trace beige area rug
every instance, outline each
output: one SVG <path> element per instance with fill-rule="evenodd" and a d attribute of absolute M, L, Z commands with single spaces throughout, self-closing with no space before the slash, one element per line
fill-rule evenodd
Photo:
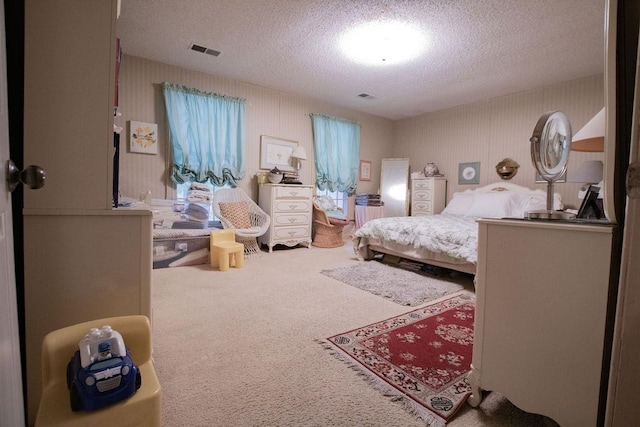
<path fill-rule="evenodd" d="M 473 282 L 470 276 L 463 275 L 435 277 L 418 269 L 410 271 L 399 266 L 391 266 L 378 261 L 363 261 L 357 264 L 346 267 L 322 270 L 321 273 L 354 287 L 391 300 L 398 304 L 409 306 L 416 306 L 459 291 L 464 289 L 466 284 L 472 290 Z"/>
<path fill-rule="evenodd" d="M 409 308 L 345 284 L 320 273 L 324 269 L 340 268 L 358 264 L 348 241 L 343 248 L 326 249 L 313 247 L 274 251 L 246 261 L 244 268 L 221 272 L 212 270 L 206 265 L 159 269 L 152 272 L 152 308 L 153 358 L 162 389 L 162 414 L 164 427 L 318 426 L 425 427 L 424 423 L 357 376 L 354 371 L 318 344 L 319 339 L 406 313 Z M 489 393 L 476 410 L 465 403 L 447 427 L 513 426 L 526 427 L 541 426 L 541 417 L 525 413 L 495 393 Z"/>

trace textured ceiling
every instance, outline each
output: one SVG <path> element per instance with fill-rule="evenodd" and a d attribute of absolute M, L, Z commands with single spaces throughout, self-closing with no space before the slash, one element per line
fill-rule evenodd
<path fill-rule="evenodd" d="M 211 74 L 318 99 L 334 104 L 392 119 L 400 119 L 455 106 L 604 72 L 604 28 L 605 0 L 166 0 L 122 0 L 117 29 L 124 53 Z M 369 20 L 403 20 L 422 27 L 431 37 L 431 48 L 419 58 L 407 64 L 375 67 L 356 64 L 346 59 L 338 49 L 338 37 L 347 29 Z M 218 57 L 198 53 L 188 49 L 193 42 L 222 52 Z M 371 95 L 369 99 L 358 97 L 363 93 Z"/>

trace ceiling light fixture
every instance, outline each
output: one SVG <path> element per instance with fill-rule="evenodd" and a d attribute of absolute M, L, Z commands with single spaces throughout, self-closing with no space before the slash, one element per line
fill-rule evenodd
<path fill-rule="evenodd" d="M 397 21 L 385 22 L 367 22 L 344 33 L 340 38 L 339 42 L 340 48 L 347 57 L 358 63 L 381 66 L 398 64 L 410 61 L 414 59 L 427 48 L 428 40 L 426 34 L 413 25 Z"/>

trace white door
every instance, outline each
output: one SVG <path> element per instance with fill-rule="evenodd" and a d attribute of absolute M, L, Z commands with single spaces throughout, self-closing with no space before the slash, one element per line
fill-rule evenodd
<path fill-rule="evenodd" d="M 638 378 L 640 378 L 640 330 L 638 326 L 640 319 L 640 265 L 640 195 L 640 67 L 637 66 L 631 139 L 630 164 L 627 173 L 627 203 L 626 207 L 617 309 L 614 336 L 607 408 L 606 426 L 618 427 L 616 426 L 640 425 L 640 405 L 638 405 Z M 640 50 L 638 50 L 638 60 L 636 64 L 640 64 Z"/>
<path fill-rule="evenodd" d="M 13 247 L 11 203 L 11 198 L 6 185 L 6 167 L 9 157 L 7 90 L 4 6 L 4 1 L 0 6 L 0 172 L 1 179 L 0 186 L 0 391 L 0 426 L 24 426 L 24 416 L 19 339 Z"/>

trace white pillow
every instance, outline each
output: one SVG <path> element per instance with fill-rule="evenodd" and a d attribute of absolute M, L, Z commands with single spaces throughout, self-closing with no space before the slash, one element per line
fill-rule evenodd
<path fill-rule="evenodd" d="M 482 193 L 475 193 L 472 204 L 467 215 L 488 218 L 499 218 L 512 216 L 512 212 L 518 205 L 520 198 L 520 194 L 504 191 L 506 192 Z"/>
<path fill-rule="evenodd" d="M 526 212 L 530 211 L 543 210 L 547 210 L 547 198 L 546 194 L 530 194 L 528 195 L 521 195 L 519 203 L 513 211 L 511 216 L 520 218 L 524 217 Z M 554 210 L 559 210 L 563 209 L 563 205 L 557 195 L 554 195 Z"/>
<path fill-rule="evenodd" d="M 443 213 L 459 215 L 469 215 L 469 211 L 473 202 L 473 193 L 454 193 L 452 198 L 442 212 Z"/>

